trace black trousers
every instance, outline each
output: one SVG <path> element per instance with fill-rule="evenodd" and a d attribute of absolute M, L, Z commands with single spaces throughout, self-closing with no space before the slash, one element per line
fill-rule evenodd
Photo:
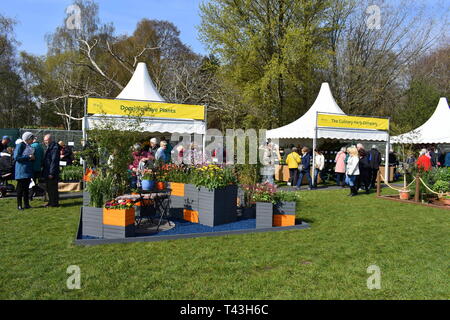
<path fill-rule="evenodd" d="M 376 187 L 377 176 L 379 169 L 371 169 L 371 187 L 374 188 Z"/>
<path fill-rule="evenodd" d="M 289 168 L 290 179 L 288 180 L 291 182 L 291 186 L 296 186 L 298 178 L 298 169 L 296 168 Z"/>
<path fill-rule="evenodd" d="M 47 178 L 46 181 L 46 187 L 48 195 L 49 200 L 48 204 L 51 206 L 55 206 L 59 205 L 59 198 L 58 183 L 58 179 L 56 178 L 51 179 Z"/>
<path fill-rule="evenodd" d="M 356 185 L 356 190 L 357 190 L 362 187 L 364 190 L 368 190 L 370 189 L 371 177 L 371 169 L 367 169 L 361 170 L 360 168 L 360 174 L 357 178 Z"/>
<path fill-rule="evenodd" d="M 29 206 L 29 187 L 31 180 L 31 178 L 28 178 L 24 179 L 18 179 L 17 182 L 17 190 L 16 188 L 17 194 L 17 205 L 22 207 L 22 199 L 24 200 L 24 204 L 25 206 Z"/>

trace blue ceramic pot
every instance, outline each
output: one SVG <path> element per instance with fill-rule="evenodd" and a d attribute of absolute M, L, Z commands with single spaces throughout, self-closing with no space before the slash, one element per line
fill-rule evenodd
<path fill-rule="evenodd" d="M 155 184 L 155 181 L 153 180 L 144 180 L 140 181 L 142 182 L 142 190 L 148 191 L 153 189 Z"/>

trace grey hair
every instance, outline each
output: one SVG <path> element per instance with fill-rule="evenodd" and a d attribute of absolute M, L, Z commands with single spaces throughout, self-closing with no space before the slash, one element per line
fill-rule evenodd
<path fill-rule="evenodd" d="M 347 148 L 345 147 L 341 147 L 340 151 L 342 152 L 346 152 Z"/>

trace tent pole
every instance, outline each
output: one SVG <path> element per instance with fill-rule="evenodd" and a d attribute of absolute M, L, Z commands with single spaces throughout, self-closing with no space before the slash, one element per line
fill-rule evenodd
<path fill-rule="evenodd" d="M 312 152 L 313 154 L 312 169 L 312 173 L 311 177 L 314 182 L 315 166 L 316 160 L 316 156 L 314 151 L 317 147 L 318 129 L 317 120 L 318 116 L 318 112 L 316 112 L 316 118 L 315 133 L 313 141 L 313 148 Z M 316 187 L 315 185 L 314 187 Z"/>
<path fill-rule="evenodd" d="M 384 177 L 386 184 L 389 180 L 389 174 L 390 170 L 389 165 L 389 159 L 390 141 L 390 137 L 388 131 L 387 133 L 386 147 L 385 154 L 385 177 Z"/>
<path fill-rule="evenodd" d="M 205 104 L 204 109 L 204 116 L 205 130 L 203 136 L 203 148 L 202 153 L 203 163 L 207 162 L 206 161 L 205 151 L 206 149 L 206 141 L 207 123 L 207 107 Z"/>

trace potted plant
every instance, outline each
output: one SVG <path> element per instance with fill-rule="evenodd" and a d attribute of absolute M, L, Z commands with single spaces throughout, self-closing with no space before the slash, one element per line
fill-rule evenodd
<path fill-rule="evenodd" d="M 404 168 L 400 168 L 402 169 L 399 169 L 399 173 L 403 174 L 404 179 L 404 184 L 403 188 L 399 191 L 399 196 L 401 200 L 409 200 L 410 198 L 410 192 L 412 192 L 408 189 L 407 188 L 407 184 L 406 175 L 407 177 L 406 171 Z"/>
<path fill-rule="evenodd" d="M 297 200 L 298 202 L 299 197 L 298 193 L 292 192 L 285 192 L 281 191 L 276 193 L 275 198 L 276 204 L 275 202 L 274 209 L 273 222 L 273 226 L 291 226 L 295 225 L 296 206 Z"/>
<path fill-rule="evenodd" d="M 267 183 L 257 184 L 254 186 L 249 187 L 252 191 L 252 202 L 256 203 L 256 228 L 267 228 L 272 227 L 273 221 L 273 217 L 274 205 L 276 202 L 275 193 L 276 195 L 276 186 L 266 182 Z"/>
<path fill-rule="evenodd" d="M 198 210 L 198 223 L 210 226 L 214 226 L 232 222 L 237 220 L 237 193 L 236 176 L 232 167 L 220 166 L 212 164 L 195 168 L 192 176 L 192 180 L 197 190 L 197 196 L 194 191 L 187 187 L 185 190 L 188 197 L 188 201 L 186 205 L 191 207 L 192 212 Z M 198 200 L 194 199 L 198 196 Z M 185 207 L 186 210 L 190 209 Z M 191 200 L 191 197 L 195 198 Z"/>
<path fill-rule="evenodd" d="M 122 238 L 129 237 L 133 237 L 135 233 L 135 216 L 134 201 L 129 199 L 127 200 L 112 200 L 108 202 L 104 205 L 103 212 L 103 238 L 108 239 Z"/>
<path fill-rule="evenodd" d="M 439 192 L 438 198 L 439 197 L 440 202 L 446 205 L 450 205 L 450 194 L 449 196 L 450 188 L 450 181 L 446 181 L 439 179 L 434 183 L 433 187 L 434 191 Z"/>
<path fill-rule="evenodd" d="M 84 235 L 98 237 L 103 237 L 103 225 L 102 221 L 103 215 L 103 208 L 104 199 L 112 197 L 113 189 L 113 179 L 111 175 L 98 175 L 91 178 L 86 188 L 89 196 L 87 204 L 83 203 L 82 214 L 82 234 Z M 85 201 L 87 199 L 83 198 L 83 202 Z"/>
<path fill-rule="evenodd" d="M 154 169 L 144 169 L 142 173 L 142 177 L 141 182 L 142 190 L 148 191 L 154 189 L 155 185 L 155 179 L 156 177 Z"/>

